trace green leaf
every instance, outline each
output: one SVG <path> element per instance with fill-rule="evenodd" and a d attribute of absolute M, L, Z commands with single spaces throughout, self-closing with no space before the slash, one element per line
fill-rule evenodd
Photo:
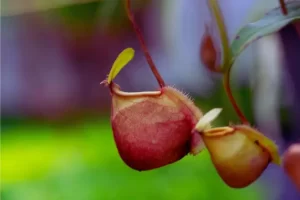
<path fill-rule="evenodd" d="M 118 74 L 121 70 L 122 69 L 133 59 L 134 55 L 134 50 L 131 48 L 127 48 L 121 52 L 118 56 L 113 65 L 107 79 L 107 83 L 110 84 L 110 83 Z"/>
<path fill-rule="evenodd" d="M 289 24 L 297 20 L 300 20 L 300 1 L 294 1 L 286 4 L 288 11 L 288 15 L 283 15 L 281 12 L 281 8 L 276 8 L 267 13 L 264 17 L 257 21 L 252 23 L 247 24 L 247 25 L 240 29 L 231 45 L 232 56 L 230 64 L 231 66 L 235 60 L 244 49 L 251 43 L 259 39 L 264 36 L 274 33 L 278 31 Z"/>

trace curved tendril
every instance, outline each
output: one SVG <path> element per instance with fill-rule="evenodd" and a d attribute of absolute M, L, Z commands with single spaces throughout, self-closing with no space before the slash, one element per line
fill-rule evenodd
<path fill-rule="evenodd" d="M 223 19 L 224 19 L 218 3 L 218 0 L 208 0 L 208 2 L 210 9 L 212 13 L 215 18 L 219 32 L 222 46 L 223 54 L 223 61 L 221 67 L 220 66 L 222 72 L 224 72 L 226 65 L 227 67 L 230 60 L 231 54 L 230 46 L 227 33 L 225 24 Z"/>
<path fill-rule="evenodd" d="M 239 107 L 232 93 L 231 87 L 230 84 L 230 76 L 231 68 L 233 64 L 233 60 L 231 58 L 232 54 L 231 56 L 230 42 L 229 42 L 226 28 L 220 8 L 218 2 L 218 0 L 208 0 L 209 6 L 214 17 L 215 17 L 216 21 L 219 31 L 221 41 L 223 52 L 223 60 L 222 64 L 220 68 L 219 67 L 220 71 L 224 73 L 223 78 L 223 82 L 226 93 L 235 111 L 243 124 L 249 124 L 248 120 L 247 119 Z"/>
<path fill-rule="evenodd" d="M 232 92 L 230 84 L 230 79 L 231 65 L 226 71 L 223 77 L 223 82 L 226 93 L 235 111 L 243 124 L 247 124 L 248 125 L 249 123 L 247 119 L 239 107 L 232 93 Z"/>
<path fill-rule="evenodd" d="M 279 0 L 280 5 L 281 9 L 283 15 L 287 15 L 288 13 L 285 2 L 284 0 Z"/>
<path fill-rule="evenodd" d="M 127 14 L 128 17 L 135 31 L 140 43 L 145 56 L 149 66 L 157 81 L 161 88 L 165 86 L 164 80 L 163 79 L 159 73 L 152 59 L 148 50 L 144 39 L 139 28 L 136 23 L 133 15 L 130 8 L 131 8 L 131 5 L 130 0 L 125 0 L 126 2 L 126 6 L 125 6 Z"/>

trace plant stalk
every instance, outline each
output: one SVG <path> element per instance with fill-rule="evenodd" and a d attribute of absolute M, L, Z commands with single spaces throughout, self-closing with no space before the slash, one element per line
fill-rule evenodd
<path fill-rule="evenodd" d="M 135 21 L 134 17 L 131 11 L 131 2 L 130 0 L 126 0 L 126 4 L 125 8 L 126 8 L 127 15 L 135 31 L 141 46 L 147 61 L 149 66 L 157 81 L 161 88 L 165 87 L 165 83 L 163 79 L 157 69 L 152 59 L 146 44 L 141 32 L 140 29 Z"/>
<path fill-rule="evenodd" d="M 281 9 L 283 15 L 287 15 L 288 13 L 285 3 L 285 1 L 283 0 L 279 0 L 280 5 Z"/>
<path fill-rule="evenodd" d="M 231 65 L 227 70 L 223 76 L 223 84 L 227 95 L 235 111 L 242 123 L 248 125 L 249 123 L 247 119 L 239 107 L 232 93 L 231 87 L 230 84 L 230 79 Z"/>
<path fill-rule="evenodd" d="M 228 66 L 228 64 L 230 61 L 231 54 L 230 45 L 228 38 L 227 31 L 222 13 L 218 3 L 218 0 L 208 0 L 208 2 L 210 9 L 212 13 L 215 18 L 219 32 L 220 37 L 221 41 L 223 57 L 223 61 L 221 67 L 220 66 L 220 71 L 224 71 L 226 66 Z"/>

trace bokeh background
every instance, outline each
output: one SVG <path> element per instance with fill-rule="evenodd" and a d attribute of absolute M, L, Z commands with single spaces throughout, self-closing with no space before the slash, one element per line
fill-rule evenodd
<path fill-rule="evenodd" d="M 110 98 L 108 90 L 99 84 L 106 77 L 115 58 L 125 47 L 133 47 L 136 51 L 136 57 L 117 77 L 116 82 L 121 85 L 123 90 L 132 91 L 156 90 L 158 86 L 148 67 L 136 37 L 124 11 L 123 2 L 119 0 L 62 0 L 58 1 L 32 0 L 1 0 L 1 199 L 6 200 L 68 200 L 152 199 L 205 200 L 220 199 L 227 200 L 300 199 L 299 194 L 279 167 L 271 165 L 255 183 L 244 189 L 232 189 L 225 185 L 218 176 L 206 151 L 195 157 L 187 156 L 175 164 L 147 172 L 134 171 L 125 165 L 119 157 L 115 146 L 109 121 L 110 109 Z M 166 82 L 191 95 L 200 109 L 204 112 L 216 107 L 223 107 L 223 112 L 215 125 L 225 125 L 239 122 L 222 88 L 220 76 L 213 74 L 205 69 L 200 60 L 200 44 L 205 24 L 209 24 L 216 29 L 205 0 L 132 0 L 133 12 L 146 40 L 152 56 Z M 298 103 L 300 99 L 299 59 L 300 41 L 295 29 L 291 26 L 278 33 L 266 37 L 251 45 L 237 60 L 232 73 L 232 87 L 236 98 L 252 124 L 275 141 L 283 152 L 288 145 L 299 140 L 299 128 L 300 113 Z M 226 0 L 220 2 L 231 40 L 242 25 L 257 19 L 270 9 L 278 6 L 277 0 L 246 0 L 242 1 Z"/>

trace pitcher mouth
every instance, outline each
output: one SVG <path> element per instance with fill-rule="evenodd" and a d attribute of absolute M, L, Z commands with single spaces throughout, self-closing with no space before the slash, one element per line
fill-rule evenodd
<path fill-rule="evenodd" d="M 201 133 L 204 135 L 210 137 L 214 137 L 223 136 L 234 132 L 234 128 L 228 127 L 219 127 L 215 128 L 212 128 Z"/>

